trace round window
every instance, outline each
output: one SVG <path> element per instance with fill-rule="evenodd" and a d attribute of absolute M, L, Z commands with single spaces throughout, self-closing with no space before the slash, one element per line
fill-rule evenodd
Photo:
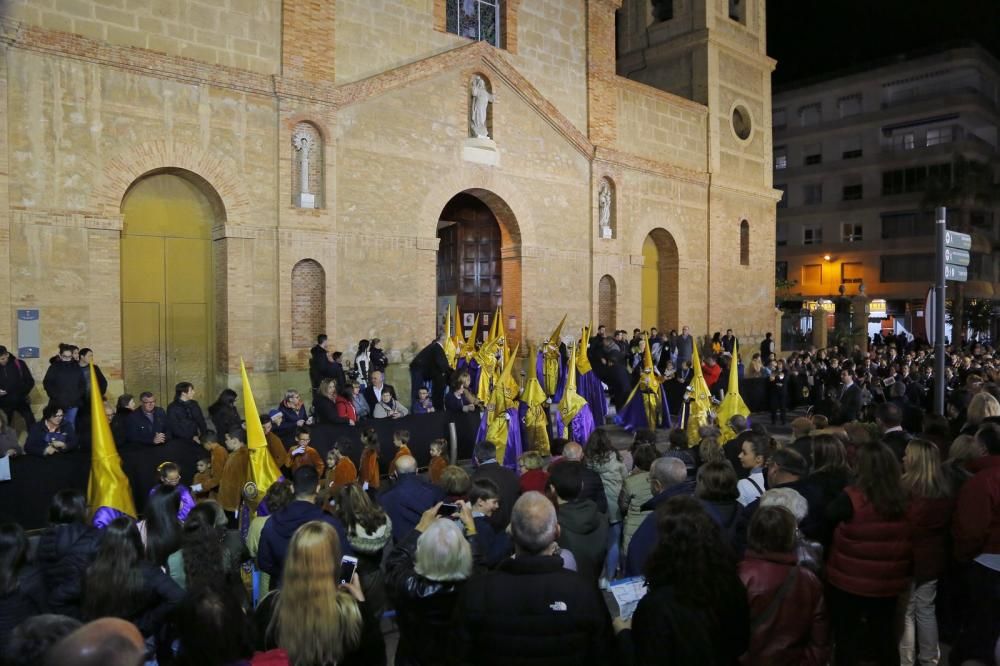
<path fill-rule="evenodd" d="M 747 140 L 751 133 L 752 125 L 749 111 L 743 106 L 737 106 L 733 109 L 732 120 L 733 129 L 738 138 L 742 140 Z"/>

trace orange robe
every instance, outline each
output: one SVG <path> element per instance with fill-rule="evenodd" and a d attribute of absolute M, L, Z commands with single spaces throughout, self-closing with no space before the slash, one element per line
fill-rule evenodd
<path fill-rule="evenodd" d="M 411 452 L 407 445 L 403 444 L 405 445 L 400 446 L 390 464 L 389 469 L 390 473 L 395 471 L 396 462 L 403 456 L 412 456 Z"/>
<path fill-rule="evenodd" d="M 288 452 L 280 438 L 274 432 L 269 432 L 265 435 L 269 452 L 276 465 L 280 469 L 288 464 Z"/>
<path fill-rule="evenodd" d="M 223 509 L 227 511 L 237 511 L 240 506 L 243 488 L 249 479 L 249 450 L 244 446 L 236 451 L 229 454 L 224 466 L 219 489 L 218 500 Z"/>
<path fill-rule="evenodd" d="M 306 446 L 304 452 L 298 455 L 293 455 L 290 462 L 290 465 L 293 471 L 305 465 L 312 465 L 316 470 L 319 476 L 322 477 L 326 467 L 324 462 L 317 451 L 312 446 Z M 298 448 L 297 444 L 292 446 L 292 451 Z"/>
<path fill-rule="evenodd" d="M 362 454 L 360 462 L 359 480 L 362 484 L 367 483 L 370 488 L 378 488 L 380 484 L 380 479 L 378 459 L 378 453 L 369 449 L 365 449 Z"/>
<path fill-rule="evenodd" d="M 215 479 L 212 472 L 195 473 L 193 480 L 193 485 L 201 484 L 202 490 L 196 493 L 191 491 L 197 501 L 203 501 L 216 498 L 219 481 Z"/>
<path fill-rule="evenodd" d="M 429 476 L 431 482 L 436 484 L 439 482 L 444 470 L 448 465 L 448 461 L 442 456 L 432 456 L 428 469 Z"/>
<path fill-rule="evenodd" d="M 341 488 L 354 482 L 358 479 L 358 471 L 352 460 L 344 455 L 338 462 L 334 469 L 329 470 L 327 476 L 332 492 L 335 493 Z"/>

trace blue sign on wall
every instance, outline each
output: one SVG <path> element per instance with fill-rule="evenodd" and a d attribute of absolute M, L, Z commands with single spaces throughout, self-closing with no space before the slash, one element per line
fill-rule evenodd
<path fill-rule="evenodd" d="M 17 309 L 17 324 L 18 356 L 22 358 L 39 358 L 40 354 L 40 311 L 36 309 Z"/>

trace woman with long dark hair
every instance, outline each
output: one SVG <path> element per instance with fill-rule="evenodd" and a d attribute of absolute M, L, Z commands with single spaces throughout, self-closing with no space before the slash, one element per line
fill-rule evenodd
<path fill-rule="evenodd" d="M 80 618 L 81 589 L 84 573 L 96 555 L 100 540 L 100 533 L 87 522 L 87 500 L 81 491 L 74 489 L 65 489 L 56 493 L 51 500 L 49 512 L 49 526 L 39 538 L 35 559 L 42 572 L 47 592 L 47 601 L 50 612 Z"/>
<path fill-rule="evenodd" d="M 149 495 L 143 513 L 144 518 L 138 526 L 147 559 L 161 567 L 166 566 L 168 556 L 180 547 L 181 524 L 177 517 L 180 505 L 180 494 L 175 486 L 160 485 Z"/>
<path fill-rule="evenodd" d="M 392 540 L 392 522 L 379 505 L 370 499 L 359 484 L 352 483 L 340 488 L 336 496 L 335 513 L 345 527 L 347 539 L 359 561 L 357 570 L 361 580 L 362 589 L 372 614 L 379 615 L 383 608 L 385 600 L 385 588 L 384 577 L 381 565 L 384 551 Z"/>
<path fill-rule="evenodd" d="M 638 605 L 630 622 L 615 617 L 614 625 L 618 636 L 621 660 L 625 664 L 732 666 L 749 645 L 749 611 L 746 592 L 738 576 L 736 562 L 717 525 L 696 498 L 678 495 L 661 504 L 655 514 L 658 531 L 658 542 L 647 560 L 645 569 L 648 591 Z"/>
<path fill-rule="evenodd" d="M 242 585 L 239 576 L 239 560 L 223 544 L 226 534 L 226 519 L 220 506 L 215 501 L 206 501 L 199 504 L 192 510 L 182 528 L 180 549 L 171 554 L 167 560 L 168 574 L 183 589 L 192 590 L 210 587 L 241 597 Z"/>
<path fill-rule="evenodd" d="M 866 650 L 878 664 L 899 664 L 895 623 L 897 599 L 909 586 L 913 552 L 911 527 L 907 519 L 907 499 L 901 483 L 900 465 L 894 452 L 882 443 L 868 443 L 859 447 L 855 481 L 827 506 L 827 518 L 836 525 L 827 566 L 828 600 L 836 646 L 835 662 L 838 666 L 858 663 Z"/>
<path fill-rule="evenodd" d="M 26 567 L 28 540 L 22 527 L 15 523 L 0 525 L 0 645 L 6 645 L 9 633 L 25 619 L 45 611 L 45 586 L 40 573 L 35 567 Z"/>
<path fill-rule="evenodd" d="M 242 427 L 243 420 L 240 416 L 235 405 L 238 394 L 234 390 L 227 388 L 220 392 L 218 398 L 213 404 L 208 407 L 208 411 L 217 433 L 226 433 L 230 432 L 234 429 Z"/>
<path fill-rule="evenodd" d="M 354 364 L 359 373 L 358 377 L 358 381 L 364 388 L 368 385 L 371 366 L 371 361 L 369 353 L 369 340 L 365 339 L 361 339 L 358 344 L 357 352 L 354 360 Z"/>
<path fill-rule="evenodd" d="M 112 521 L 104 531 L 97 557 L 87 570 L 84 582 L 82 618 L 87 621 L 102 617 L 117 617 L 133 622 L 146 637 L 157 635 L 168 616 L 182 599 L 184 591 L 155 564 L 142 558 L 143 548 L 138 529 L 133 519 L 127 516 L 120 516 Z"/>

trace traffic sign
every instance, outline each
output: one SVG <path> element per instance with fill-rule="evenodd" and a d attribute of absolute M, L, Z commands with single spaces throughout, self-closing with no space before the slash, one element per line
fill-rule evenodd
<path fill-rule="evenodd" d="M 951 248 L 963 250 L 970 250 L 972 245 L 972 239 L 970 235 L 949 230 L 945 230 L 945 246 Z"/>
<path fill-rule="evenodd" d="M 967 268 L 950 264 L 945 264 L 945 279 L 951 281 L 958 281 L 963 282 L 967 281 L 968 273 Z"/>
<path fill-rule="evenodd" d="M 970 264 L 971 257 L 969 251 L 946 247 L 945 252 L 945 260 L 946 264 L 965 267 Z"/>

